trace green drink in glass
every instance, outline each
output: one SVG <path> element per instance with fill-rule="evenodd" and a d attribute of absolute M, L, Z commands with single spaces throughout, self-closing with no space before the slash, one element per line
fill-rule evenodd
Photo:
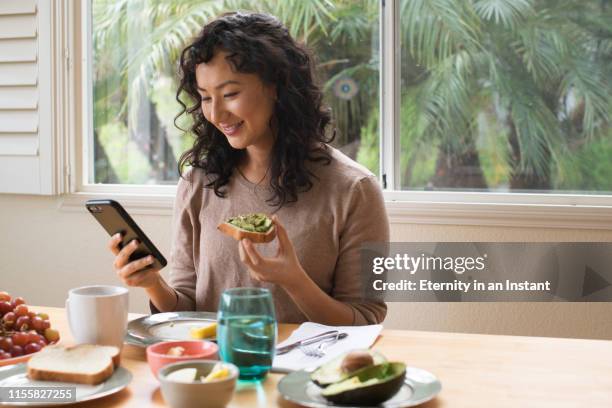
<path fill-rule="evenodd" d="M 217 338 L 221 360 L 235 364 L 240 370 L 239 380 L 260 380 L 264 378 L 271 368 L 276 344 L 277 330 L 274 307 L 270 290 L 263 288 L 235 288 L 224 291 L 221 297 L 218 314 L 218 323 Z"/>

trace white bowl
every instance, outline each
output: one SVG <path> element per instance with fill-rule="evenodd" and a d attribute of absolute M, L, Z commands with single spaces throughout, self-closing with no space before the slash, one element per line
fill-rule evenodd
<path fill-rule="evenodd" d="M 202 407 L 213 408 L 220 408 L 224 407 L 229 403 L 233 396 L 239 372 L 238 368 L 234 365 L 230 363 L 221 363 L 229 369 L 230 375 L 225 378 L 204 383 L 200 381 L 184 382 L 173 381 L 168 379 L 168 375 L 177 370 L 187 368 L 196 368 L 198 372 L 197 378 L 208 375 L 219 361 L 215 360 L 193 360 L 185 362 L 180 362 L 167 365 L 158 370 L 158 377 L 161 384 L 161 391 L 164 399 L 168 405 L 174 408 L 198 408 Z"/>

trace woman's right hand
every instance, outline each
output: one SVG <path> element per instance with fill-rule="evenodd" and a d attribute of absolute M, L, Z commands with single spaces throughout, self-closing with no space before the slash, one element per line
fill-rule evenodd
<path fill-rule="evenodd" d="M 125 285 L 130 286 L 148 288 L 158 285 L 160 280 L 159 269 L 152 269 L 142 270 L 153 263 L 154 259 L 152 255 L 147 256 L 131 262 L 129 262 L 129 257 L 138 248 L 138 240 L 133 240 L 121 249 L 118 249 L 122 239 L 121 233 L 117 233 L 108 241 L 108 248 L 116 256 L 113 264 L 115 272 Z"/>

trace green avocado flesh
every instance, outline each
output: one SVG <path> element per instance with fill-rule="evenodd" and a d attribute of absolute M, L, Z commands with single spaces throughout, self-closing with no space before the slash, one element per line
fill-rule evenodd
<path fill-rule="evenodd" d="M 336 404 L 349 404 L 361 406 L 372 405 L 376 405 L 389 399 L 395 395 L 400 389 L 404 382 L 406 370 L 405 364 L 397 362 L 386 362 L 381 364 L 369 366 L 356 371 L 344 380 L 330 385 L 321 392 L 322 396 L 328 400 Z"/>
<path fill-rule="evenodd" d="M 310 377 L 313 382 L 320 386 L 325 387 L 331 384 L 339 382 L 349 377 L 353 373 L 346 373 L 341 369 L 342 363 L 347 354 L 346 353 L 324 364 L 313 372 Z M 386 358 L 381 354 L 375 351 L 367 350 L 373 358 L 374 365 L 386 362 Z"/>
<path fill-rule="evenodd" d="M 254 214 L 242 215 L 230 218 L 227 222 L 232 225 L 243 230 L 253 232 L 264 233 L 271 229 L 272 224 L 272 220 L 264 214 L 260 213 L 256 213 Z"/>

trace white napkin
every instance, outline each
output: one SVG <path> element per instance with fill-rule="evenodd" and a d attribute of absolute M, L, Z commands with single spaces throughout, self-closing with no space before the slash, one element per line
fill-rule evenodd
<path fill-rule="evenodd" d="M 354 326 L 330 326 L 309 322 L 302 324 L 284 341 L 276 345 L 279 347 L 331 330 L 338 330 L 340 333 L 345 332 L 348 336 L 325 348 L 325 356 L 318 358 L 307 356 L 297 347 L 285 354 L 277 356 L 274 358 L 272 371 L 287 372 L 315 367 L 320 365 L 330 360 L 347 351 L 355 349 L 367 349 L 372 345 L 378 336 L 382 329 L 382 325 Z"/>

